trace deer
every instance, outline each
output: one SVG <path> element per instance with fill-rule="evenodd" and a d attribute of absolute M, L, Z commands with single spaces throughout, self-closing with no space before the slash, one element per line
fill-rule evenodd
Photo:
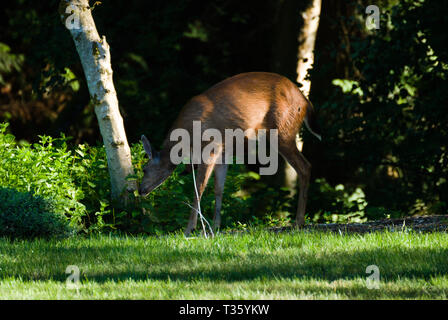
<path fill-rule="evenodd" d="M 184 105 L 162 144 L 161 151 L 154 150 L 145 135 L 141 135 L 141 142 L 149 160 L 143 167 L 144 174 L 139 187 L 139 194 L 144 197 L 158 187 L 170 176 L 177 166 L 170 161 L 170 151 L 173 146 L 174 142 L 170 140 L 170 133 L 177 128 L 186 129 L 191 135 L 193 128 L 193 121 L 200 121 L 202 130 L 209 128 L 215 128 L 223 134 L 225 129 L 259 130 L 263 129 L 268 130 L 277 129 L 278 135 L 278 153 L 294 168 L 298 175 L 299 185 L 298 205 L 295 220 L 295 226 L 300 227 L 304 225 L 306 204 L 311 172 L 311 164 L 298 149 L 296 143 L 296 137 L 303 122 L 308 130 L 320 140 L 322 139 L 314 107 L 295 84 L 287 78 L 278 74 L 265 72 L 249 72 L 236 75 L 221 81 L 204 92 L 192 98 Z M 220 229 L 222 200 L 228 165 L 217 160 L 225 149 L 225 142 L 221 143 L 217 152 L 211 153 L 208 161 L 197 164 L 196 183 L 197 196 L 189 218 L 188 224 L 184 232 L 186 236 L 190 235 L 197 225 L 199 203 L 213 171 L 214 175 L 215 207 L 213 221 L 213 230 Z"/>

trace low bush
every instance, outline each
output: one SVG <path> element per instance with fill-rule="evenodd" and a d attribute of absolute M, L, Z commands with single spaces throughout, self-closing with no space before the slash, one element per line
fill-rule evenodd
<path fill-rule="evenodd" d="M 51 214 L 67 218 L 71 227 L 86 233 L 100 233 L 114 231 L 155 234 L 175 231 L 185 227 L 190 213 L 194 197 L 192 175 L 184 173 L 185 165 L 179 165 L 167 181 L 145 198 L 131 196 L 130 206 L 124 210 L 116 210 L 110 203 L 110 183 L 104 146 L 78 145 L 72 149 L 67 146 L 68 139 L 62 135 L 59 139 L 41 135 L 41 141 L 32 145 L 25 143 L 18 143 L 12 135 L 7 133 L 7 124 L 0 124 L 0 185 L 16 192 L 15 201 L 21 201 L 22 197 L 32 197 L 34 209 L 28 212 L 22 204 L 18 204 L 15 209 L 4 209 L 9 217 L 13 211 L 18 217 L 14 222 L 17 226 L 23 223 L 21 231 L 17 231 L 18 237 L 28 233 L 24 231 L 33 224 L 31 216 L 43 216 L 42 223 L 49 223 L 48 230 L 53 230 L 56 225 L 51 222 Z M 222 228 L 226 227 L 287 225 L 293 217 L 296 209 L 297 197 L 291 198 L 288 190 L 281 188 L 273 188 L 257 174 L 246 170 L 243 165 L 231 165 L 229 169 L 224 192 L 222 211 Z M 369 207 L 363 191 L 357 187 L 352 190 L 341 185 L 334 187 L 322 179 L 316 179 L 310 186 L 308 209 L 308 219 L 317 222 L 354 222 L 390 216 L 389 212 L 383 208 Z M 142 168 L 147 160 L 141 144 L 131 145 L 131 150 L 135 174 L 131 179 L 140 180 L 143 175 Z M 212 179 L 201 200 L 202 211 L 210 219 L 214 211 L 215 196 Z M 40 224 L 28 234 L 45 236 L 54 232 L 46 230 Z M 10 220 L 4 220 L 0 232 L 13 234 L 8 224 Z M 13 202 L 8 202 L 9 208 L 13 208 Z M 31 219 L 29 223 L 25 221 L 27 217 Z"/>
<path fill-rule="evenodd" d="M 18 144 L 13 135 L 7 133 L 7 124 L 0 124 L 0 186 L 11 189 L 50 201 L 51 205 L 53 211 L 61 215 L 68 217 L 72 226 L 79 226 L 86 215 L 86 210 L 85 205 L 80 201 L 84 197 L 82 189 L 75 184 L 73 173 L 76 169 L 76 165 L 72 156 L 73 152 L 68 149 L 64 135 L 57 139 L 45 136 L 40 136 L 40 142 L 32 145 L 24 142 Z"/>
<path fill-rule="evenodd" d="M 56 212 L 56 206 L 50 201 L 39 196 L 35 196 L 30 192 L 19 192 L 15 190 L 7 188 L 0 188 L 0 236 L 14 239 L 19 238 L 33 238 L 38 237 L 42 238 L 59 237 L 67 237 L 75 231 L 69 227 L 67 219 L 64 215 Z"/>
<path fill-rule="evenodd" d="M 185 226 L 191 210 L 189 206 L 193 201 L 192 176 L 184 173 L 184 165 L 180 165 L 166 182 L 147 197 L 130 199 L 133 205 L 124 210 L 115 210 L 110 201 L 110 183 L 104 146 L 79 145 L 71 149 L 67 145 L 68 138 L 62 135 L 59 139 L 41 135 L 40 142 L 32 145 L 15 141 L 14 136 L 7 133 L 7 124 L 0 124 L 0 185 L 39 199 L 44 199 L 51 204 L 52 212 L 67 217 L 72 227 L 85 233 L 106 232 L 117 230 L 133 233 L 157 233 L 175 231 Z M 245 172 L 241 166 L 233 166 L 228 175 L 225 191 L 225 200 L 222 209 L 224 227 L 237 220 L 248 221 L 251 216 L 249 210 L 252 199 L 243 194 L 238 194 L 242 184 L 249 180 L 254 180 L 258 176 Z M 133 162 L 136 173 L 134 179 L 140 179 L 143 175 L 142 168 L 146 161 L 145 154 L 140 144 L 131 145 Z M 204 193 L 201 203 L 204 212 L 212 213 L 214 205 L 214 194 L 212 186 Z M 24 209 L 18 205 L 17 210 Z"/>

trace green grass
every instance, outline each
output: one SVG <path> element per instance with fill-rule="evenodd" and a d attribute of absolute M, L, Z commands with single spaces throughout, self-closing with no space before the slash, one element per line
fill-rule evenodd
<path fill-rule="evenodd" d="M 402 232 L 359 235 L 344 235 L 314 232 L 298 232 L 279 234 L 255 231 L 244 235 L 220 235 L 212 239 L 199 238 L 187 239 L 180 235 L 172 235 L 164 237 L 122 237 L 106 236 L 47 241 L 41 240 L 11 242 L 5 239 L 0 239 L 0 298 L 5 299 L 448 299 L 448 233 L 419 234 Z M 67 288 L 65 270 L 68 265 L 77 265 L 81 272 L 81 283 L 78 290 Z M 373 264 L 379 267 L 381 279 L 379 289 L 368 289 L 366 285 L 366 267 Z"/>

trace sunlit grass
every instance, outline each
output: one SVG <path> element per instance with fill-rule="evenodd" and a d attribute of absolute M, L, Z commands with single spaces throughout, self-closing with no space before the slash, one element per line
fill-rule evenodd
<path fill-rule="evenodd" d="M 0 241 L 0 297 L 4 299 L 396 299 L 448 299 L 448 235 L 444 233 L 421 234 L 401 232 L 392 233 L 388 232 L 362 235 L 344 235 L 316 232 L 298 232 L 277 234 L 265 232 L 251 232 L 243 235 L 219 235 L 213 239 L 198 238 L 186 239 L 181 235 L 172 235 L 164 237 L 121 237 L 107 236 L 48 241 L 43 240 L 10 242 L 4 239 Z M 79 290 L 67 288 L 65 271 L 68 265 L 76 265 L 81 270 Z M 380 271 L 379 289 L 368 289 L 366 283 L 368 275 L 365 268 L 370 265 L 377 265 Z"/>

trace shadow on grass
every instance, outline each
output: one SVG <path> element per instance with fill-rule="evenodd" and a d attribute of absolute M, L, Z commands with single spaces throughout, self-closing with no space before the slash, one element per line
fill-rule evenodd
<path fill-rule="evenodd" d="M 86 279 L 90 282 L 123 281 L 131 279 L 135 281 L 148 280 L 165 280 L 190 282 L 196 280 L 233 282 L 232 281 L 312 278 L 318 280 L 332 281 L 342 279 L 367 278 L 366 267 L 373 264 L 378 266 L 383 280 L 412 279 L 429 279 L 436 276 L 448 275 L 448 249 L 406 248 L 366 249 L 348 252 L 344 251 L 323 255 L 301 252 L 299 247 L 295 253 L 282 255 L 281 252 L 263 254 L 247 252 L 243 255 L 236 252 L 194 249 L 178 249 L 166 247 L 158 248 L 144 248 L 135 246 L 117 247 L 105 245 L 73 248 L 47 247 L 41 253 L 34 249 L 30 253 L 19 246 L 10 247 L 6 253 L 0 251 L 0 278 L 20 278 L 25 281 L 42 280 L 66 281 L 65 269 L 69 265 L 77 265 L 81 271 L 81 280 Z"/>

